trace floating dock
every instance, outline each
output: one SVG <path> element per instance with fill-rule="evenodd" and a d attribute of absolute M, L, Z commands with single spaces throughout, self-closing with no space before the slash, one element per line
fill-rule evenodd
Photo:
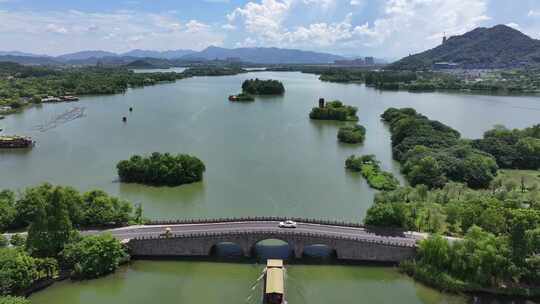
<path fill-rule="evenodd" d="M 34 145 L 34 141 L 29 137 L 15 136 L 0 136 L 0 148 L 6 149 L 25 148 L 30 148 Z"/>

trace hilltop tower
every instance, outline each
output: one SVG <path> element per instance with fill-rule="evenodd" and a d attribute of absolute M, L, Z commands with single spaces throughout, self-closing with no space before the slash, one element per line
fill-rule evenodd
<path fill-rule="evenodd" d="M 443 37 L 442 44 L 445 44 L 447 40 L 447 38 L 446 33 L 444 33 Z"/>

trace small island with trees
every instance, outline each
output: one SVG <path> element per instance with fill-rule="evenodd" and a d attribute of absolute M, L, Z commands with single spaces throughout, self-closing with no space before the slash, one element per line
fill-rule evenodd
<path fill-rule="evenodd" d="M 235 95 L 230 95 L 228 99 L 233 102 L 250 102 L 255 100 L 254 95 L 280 95 L 284 94 L 285 90 L 284 86 L 280 81 L 274 80 L 261 80 L 257 78 L 253 79 L 245 80 L 242 85 L 242 93 Z"/>
<path fill-rule="evenodd" d="M 345 105 L 340 101 L 337 100 L 325 103 L 325 101 L 322 97 L 319 101 L 319 106 L 312 109 L 309 115 L 310 119 L 317 120 L 325 120 L 348 121 L 358 121 L 357 108 L 352 106 Z"/>
<path fill-rule="evenodd" d="M 380 166 L 380 162 L 376 159 L 374 155 L 366 155 L 358 157 L 351 155 L 346 161 L 346 168 L 351 171 L 356 172 L 360 172 L 366 179 L 369 185 L 374 189 L 387 191 L 394 190 L 400 186 L 399 182 L 392 173 L 381 170 Z"/>
<path fill-rule="evenodd" d="M 358 124 L 354 124 L 356 125 L 349 125 L 341 127 L 339 129 L 337 136 L 339 142 L 351 144 L 359 144 L 364 142 L 365 138 L 366 131 L 365 127 L 362 126 Z"/>
<path fill-rule="evenodd" d="M 163 153 L 155 152 L 148 156 L 133 155 L 129 160 L 120 161 L 117 165 L 117 170 L 121 182 L 132 183 L 137 183 L 156 186 L 176 186 L 198 182 L 202 180 L 205 169 L 204 163 L 196 157 L 184 154 L 173 155 L 168 153 Z"/>
<path fill-rule="evenodd" d="M 257 78 L 255 79 L 251 79 L 244 81 L 242 85 L 242 89 L 243 93 L 254 95 L 280 95 L 284 94 L 285 90 L 284 86 L 280 81 L 274 80 L 261 80 Z"/>

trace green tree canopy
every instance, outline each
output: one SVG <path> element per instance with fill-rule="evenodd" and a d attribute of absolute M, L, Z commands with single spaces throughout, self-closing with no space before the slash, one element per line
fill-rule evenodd
<path fill-rule="evenodd" d="M 72 276 L 81 279 L 86 279 L 99 277 L 113 272 L 117 269 L 121 262 L 126 260 L 128 256 L 124 248 L 120 242 L 109 234 L 85 237 L 78 242 L 67 245 L 61 255 L 68 265 L 72 267 L 73 271 Z"/>

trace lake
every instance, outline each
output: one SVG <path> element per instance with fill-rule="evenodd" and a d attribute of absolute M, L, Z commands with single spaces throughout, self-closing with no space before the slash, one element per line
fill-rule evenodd
<path fill-rule="evenodd" d="M 125 94 L 84 97 L 77 103 L 45 104 L 8 117 L 0 122 L 4 134 L 30 135 L 38 142 L 32 151 L 0 151 L 0 188 L 19 189 L 45 182 L 73 186 L 81 190 L 99 189 L 143 205 L 144 215 L 150 218 L 199 218 L 271 215 L 325 218 L 361 222 L 375 194 L 359 174 L 346 172 L 343 161 L 352 154 L 375 154 L 385 168 L 400 177 L 398 164 L 392 160 L 390 137 L 387 127 L 380 121 L 380 114 L 390 107 L 412 107 L 433 119 L 439 120 L 459 130 L 464 137 L 475 138 L 497 123 L 514 128 L 523 128 L 539 122 L 540 108 L 537 97 L 519 97 L 434 93 L 382 92 L 361 85 L 320 82 L 315 75 L 292 72 L 258 72 L 227 77 L 199 77 L 148 87 L 128 90 Z M 53 303 L 55 299 L 70 299 L 69 303 L 110 303 L 125 302 L 144 303 L 143 299 L 160 297 L 161 303 L 219 303 L 230 294 L 232 304 L 246 298 L 261 268 L 247 264 L 228 264 L 193 262 L 139 262 L 112 276 L 98 280 L 80 283 L 61 283 L 36 295 L 34 303 Z M 303 266 L 294 265 L 290 268 L 288 282 L 297 282 L 299 291 L 290 295 L 291 303 L 321 303 L 336 299 L 336 304 L 364 298 L 371 303 L 393 303 L 398 296 L 401 303 L 450 303 L 456 299 L 421 286 L 388 267 Z M 119 183 L 115 167 L 118 162 L 135 154 L 155 152 L 190 153 L 203 160 L 207 168 L 203 182 L 174 188 L 161 188 Z M 337 142 L 337 130 L 342 123 L 310 121 L 307 114 L 317 103 L 320 96 L 330 100 L 337 99 L 359 108 L 359 122 L 368 130 L 364 145 L 346 145 Z M 254 103 L 230 103 L 226 97 L 239 92 L 243 80 L 254 77 L 278 79 L 284 83 L 287 92 L 282 96 L 257 98 Z M 74 107 L 85 107 L 85 117 L 64 123 L 52 123 L 54 118 Z M 54 127 L 44 132 L 37 130 L 41 124 Z M 127 123 L 122 122 L 122 116 L 127 116 Z"/>

